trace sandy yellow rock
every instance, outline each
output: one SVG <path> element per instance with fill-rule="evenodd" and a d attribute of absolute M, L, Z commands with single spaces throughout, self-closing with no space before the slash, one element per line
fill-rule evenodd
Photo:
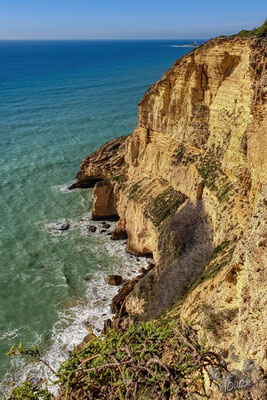
<path fill-rule="evenodd" d="M 266 66 L 266 39 L 232 37 L 214 39 L 192 51 L 177 61 L 169 71 L 146 92 L 138 107 L 138 126 L 131 135 L 114 140 L 83 161 L 77 177 L 82 182 L 103 179 L 109 179 L 107 184 L 95 188 L 93 216 L 97 218 L 106 215 L 117 214 L 120 218 L 115 231 L 125 233 L 129 252 L 140 255 L 152 253 L 157 263 L 156 270 L 149 273 L 153 279 L 154 300 L 150 290 L 150 301 L 143 290 L 137 301 L 136 293 L 130 295 L 128 301 L 129 309 L 146 311 L 158 295 L 158 304 L 165 305 L 183 298 L 181 317 L 206 324 L 213 318 L 220 323 L 223 334 L 216 337 L 213 332 L 208 333 L 208 343 L 219 349 L 229 349 L 233 344 L 236 355 L 241 361 L 249 356 L 266 367 L 266 314 L 266 282 L 264 250 L 266 249 L 264 185 L 267 181 L 267 146 L 266 97 L 267 89 Z M 205 271 L 205 264 L 215 247 L 225 242 L 230 243 L 217 258 L 221 266 L 215 274 L 187 292 L 198 272 Z M 231 247 L 231 256 L 226 264 L 223 260 L 227 259 Z"/>

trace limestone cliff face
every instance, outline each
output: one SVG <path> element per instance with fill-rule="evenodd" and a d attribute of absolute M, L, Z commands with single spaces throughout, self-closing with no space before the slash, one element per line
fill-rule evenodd
<path fill-rule="evenodd" d="M 183 298 L 180 311 L 183 317 L 193 321 L 200 318 L 205 322 L 208 313 L 228 315 L 223 322 L 227 333 L 221 338 L 213 332 L 208 333 L 208 341 L 222 349 L 233 344 L 240 358 L 248 350 L 256 360 L 264 365 L 263 337 L 264 310 L 267 304 L 260 284 L 267 279 L 263 269 L 264 229 L 262 224 L 264 211 L 264 184 L 266 180 L 267 145 L 266 140 L 266 39 L 243 39 L 237 37 L 214 39 L 199 47 L 177 61 L 171 69 L 165 73 L 161 79 L 147 91 L 139 104 L 137 128 L 131 135 L 114 140 L 83 161 L 78 176 L 78 186 L 84 186 L 99 181 L 94 188 L 94 201 L 93 218 L 109 217 L 117 214 L 120 218 L 113 233 L 113 239 L 127 237 L 127 250 L 136 255 L 153 254 L 157 266 L 137 286 L 130 296 L 126 305 L 130 314 L 153 316 Z M 189 288 L 197 277 L 198 283 Z M 256 211 L 258 220 L 253 217 Z"/>

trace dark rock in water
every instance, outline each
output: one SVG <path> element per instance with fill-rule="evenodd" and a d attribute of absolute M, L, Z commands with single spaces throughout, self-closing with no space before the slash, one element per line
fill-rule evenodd
<path fill-rule="evenodd" d="M 138 272 L 141 274 L 145 274 L 147 271 L 143 266 L 141 269 L 140 268 Z"/>
<path fill-rule="evenodd" d="M 108 231 L 106 229 L 102 229 L 101 228 L 100 233 L 106 233 Z"/>
<path fill-rule="evenodd" d="M 68 186 L 68 190 L 71 190 L 79 188 L 92 188 L 100 179 L 93 177 L 87 177 L 82 175 L 84 174 L 81 174 L 81 171 L 79 171 L 76 176 L 78 178 L 75 182 Z"/>
<path fill-rule="evenodd" d="M 105 223 L 102 224 L 104 229 L 108 229 L 112 226 L 111 225 L 105 222 Z"/>
<path fill-rule="evenodd" d="M 89 231 L 94 233 L 95 231 L 96 233 L 97 227 L 94 225 L 89 225 L 88 229 Z"/>
<path fill-rule="evenodd" d="M 72 183 L 72 184 L 68 186 L 68 190 L 72 190 L 78 188 L 78 186 L 76 182 Z"/>
<path fill-rule="evenodd" d="M 145 255 L 146 259 L 153 259 L 153 255 L 154 254 L 150 253 Z"/>
<path fill-rule="evenodd" d="M 67 223 L 65 223 L 61 225 L 57 228 L 58 230 L 63 231 L 69 229 L 70 225 L 70 224 L 66 222 Z"/>
<path fill-rule="evenodd" d="M 148 264 L 147 268 L 142 267 L 138 272 L 141 274 L 145 275 L 146 274 L 150 271 L 155 267 L 155 264 L 153 263 L 149 263 L 149 266 Z"/>
<path fill-rule="evenodd" d="M 155 263 L 151 262 L 150 262 L 147 268 L 148 271 L 152 270 L 155 266 Z"/>
<path fill-rule="evenodd" d="M 91 274 L 86 274 L 83 279 L 87 281 L 90 281 L 93 277 L 93 275 Z"/>
<path fill-rule="evenodd" d="M 120 290 L 116 296 L 112 299 L 111 310 L 114 314 L 118 314 L 125 299 L 128 295 L 133 289 L 136 282 L 136 280 L 128 280 Z"/>
<path fill-rule="evenodd" d="M 103 305 L 103 300 L 99 299 L 97 300 L 95 300 L 93 304 L 95 307 L 98 307 Z M 99 319 L 99 317 L 97 316 L 95 316 L 94 319 Z"/>
<path fill-rule="evenodd" d="M 115 229 L 112 233 L 111 239 L 114 240 L 120 240 L 127 239 L 128 237 L 128 235 L 126 231 L 122 229 Z"/>
<path fill-rule="evenodd" d="M 113 285 L 117 286 L 122 284 L 122 277 L 119 275 L 110 275 L 108 279 L 108 283 L 111 285 Z"/>

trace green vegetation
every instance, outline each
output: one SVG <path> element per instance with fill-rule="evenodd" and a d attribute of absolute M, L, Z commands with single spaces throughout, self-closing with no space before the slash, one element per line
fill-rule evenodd
<path fill-rule="evenodd" d="M 224 175 L 220 167 L 220 162 L 217 157 L 211 149 L 198 159 L 196 155 L 190 153 L 185 151 L 186 150 L 184 145 L 180 144 L 173 154 L 172 159 L 172 164 L 175 165 L 180 164 L 185 166 L 189 164 L 197 161 L 196 167 L 203 180 L 204 185 L 208 187 L 211 190 L 215 192 L 220 204 L 228 200 L 233 186 L 227 179 Z"/>
<path fill-rule="evenodd" d="M 100 338 L 94 336 L 83 350 L 77 353 L 73 351 L 69 358 L 62 363 L 56 375 L 60 391 L 68 400 L 81 399 L 103 400 L 110 399 L 167 399 L 173 396 L 180 399 L 192 399 L 195 393 L 205 397 L 205 392 L 203 382 L 203 372 L 210 365 L 219 365 L 220 363 L 217 355 L 207 350 L 204 343 L 198 343 L 197 334 L 193 328 L 185 323 L 179 323 L 173 319 L 163 319 L 165 320 L 145 322 L 139 325 L 132 325 L 124 332 L 112 330 Z M 41 389 L 33 386 L 30 382 L 26 381 L 18 387 L 13 390 L 9 400 L 39 399 L 44 400 L 54 399 L 46 389 Z M 13 348 L 10 354 L 21 354 Z M 25 354 L 24 350 L 21 346 L 22 354 Z"/>
<path fill-rule="evenodd" d="M 109 179 L 105 179 L 98 181 L 95 185 L 95 187 L 99 187 L 106 186 L 108 183 L 109 185 Z"/>
<path fill-rule="evenodd" d="M 200 284 L 215 277 L 222 269 L 225 266 L 231 262 L 236 245 L 236 241 L 224 241 L 216 247 L 211 255 L 206 262 L 205 267 L 204 265 L 204 270 L 199 273 L 196 277 L 191 287 L 190 288 L 189 292 L 191 292 Z"/>
<path fill-rule="evenodd" d="M 259 27 L 249 31 L 247 30 L 242 30 L 237 34 L 233 36 L 238 36 L 242 38 L 249 37 L 255 37 L 253 36 L 260 37 L 266 37 L 267 35 L 267 19 L 265 19 L 264 23 Z"/>
<path fill-rule="evenodd" d="M 175 151 L 172 157 L 173 160 L 173 164 L 176 164 L 181 162 L 183 158 L 185 151 L 185 146 L 183 144 L 179 144 L 178 148 Z"/>
<path fill-rule="evenodd" d="M 23 400 L 27 399 L 32 400 L 48 400 L 52 399 L 52 395 L 48 391 L 46 384 L 46 380 L 41 379 L 38 383 L 34 383 L 26 379 L 22 384 L 12 390 L 9 400 Z M 30 357 L 33 361 L 33 363 L 39 362 L 46 366 L 55 375 L 57 374 L 55 370 L 44 360 L 40 356 L 38 348 L 36 346 L 32 346 L 32 348 L 24 348 L 21 341 L 17 349 L 15 349 L 15 346 L 11 346 L 10 350 L 7 354 L 7 356 L 20 355 L 25 355 Z"/>
<path fill-rule="evenodd" d="M 217 337 L 218 339 L 220 338 L 225 334 L 224 329 L 224 323 L 226 322 L 230 322 L 235 318 L 238 313 L 239 309 L 237 308 L 227 309 L 216 311 L 215 311 L 214 307 L 205 303 L 201 305 L 201 310 L 204 315 L 204 321 L 203 325 L 204 329 L 205 329 L 213 333 L 213 335 Z"/>
<path fill-rule="evenodd" d="M 156 227 L 160 227 L 162 223 L 167 221 L 172 218 L 176 211 L 179 206 L 186 200 L 186 196 L 183 193 L 175 191 L 171 186 L 163 192 L 157 196 L 145 207 L 144 214 L 146 217 L 151 219 L 153 223 Z"/>
<path fill-rule="evenodd" d="M 185 166 L 196 161 L 197 157 L 187 151 L 187 153 L 184 144 L 179 144 L 179 145 L 175 151 L 172 156 L 172 164 L 174 165 L 181 164 Z"/>
<path fill-rule="evenodd" d="M 141 188 L 140 185 L 142 181 L 143 180 L 139 180 L 139 181 L 132 185 L 130 187 L 128 191 L 129 199 L 130 200 L 138 201 L 142 196 L 144 191 L 145 190 Z"/>
<path fill-rule="evenodd" d="M 258 28 L 255 30 L 255 36 L 260 37 L 266 37 L 267 35 L 267 19 L 265 19 L 264 23 Z"/>
<path fill-rule="evenodd" d="M 212 190 L 216 191 L 217 189 L 217 181 L 221 172 L 220 167 L 220 163 L 218 159 L 214 153 L 210 150 L 202 157 L 201 157 L 197 166 L 197 169 L 199 173 L 203 179 L 203 183 L 209 188 Z"/>
<path fill-rule="evenodd" d="M 123 174 L 118 174 L 120 175 L 115 175 L 110 178 L 110 181 L 113 182 L 117 182 L 118 184 L 118 188 L 122 190 L 123 190 L 124 186 L 125 188 L 126 176 Z"/>
<path fill-rule="evenodd" d="M 231 189 L 232 191 L 233 185 L 228 181 L 226 181 L 226 182 L 223 186 L 219 188 L 216 194 L 217 197 L 220 203 L 221 203 L 225 202 L 229 200 Z"/>
<path fill-rule="evenodd" d="M 203 180 L 204 185 L 208 187 L 211 191 L 215 192 L 217 198 L 220 203 L 223 203 L 229 200 L 233 186 L 233 185 L 224 174 L 221 168 L 221 164 L 217 157 L 212 150 L 210 150 L 200 158 L 196 167 Z"/>
<path fill-rule="evenodd" d="M 207 265 L 211 263 L 211 261 L 212 261 L 228 247 L 231 243 L 231 241 L 225 240 L 217 246 L 216 246 L 211 255 L 208 259 L 206 263 Z"/>
<path fill-rule="evenodd" d="M 48 392 L 47 388 L 41 388 L 42 383 L 36 385 L 27 380 L 20 385 L 12 390 L 11 394 L 8 400 L 52 400 L 53 396 Z"/>
<path fill-rule="evenodd" d="M 53 374 L 56 374 L 56 371 L 51 368 L 48 363 L 41 358 L 39 352 L 38 348 L 35 346 L 31 346 L 33 347 L 29 349 L 23 347 L 23 343 L 21 341 L 18 348 L 19 349 L 15 349 L 15 346 L 11 346 L 10 350 L 7 354 L 7 356 L 18 355 L 26 355 L 30 357 L 35 361 L 33 362 L 39 362 L 43 363 L 46 367 L 48 367 Z"/>
<path fill-rule="evenodd" d="M 248 37 L 251 31 L 245 30 L 241 30 L 237 35 L 242 38 L 247 37 Z"/>
<path fill-rule="evenodd" d="M 111 181 L 114 181 L 119 183 L 120 184 L 124 182 L 126 178 L 125 175 L 121 174 L 117 175 L 115 175 L 110 178 Z"/>

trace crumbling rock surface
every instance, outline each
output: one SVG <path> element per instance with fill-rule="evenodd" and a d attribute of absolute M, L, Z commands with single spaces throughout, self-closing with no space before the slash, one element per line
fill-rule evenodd
<path fill-rule="evenodd" d="M 192 322 L 199 320 L 207 327 L 207 343 L 221 351 L 228 351 L 231 345 L 236 349 L 228 360 L 236 369 L 248 354 L 260 365 L 266 367 L 266 294 L 266 277 L 264 252 L 266 248 L 266 235 L 264 223 L 266 216 L 266 200 L 264 196 L 264 185 L 266 181 L 267 140 L 266 109 L 267 82 L 266 75 L 266 39 L 244 38 L 234 37 L 213 39 L 176 61 L 172 68 L 163 75 L 162 79 L 149 88 L 140 102 L 138 110 L 138 126 L 131 135 L 115 139 L 84 160 L 78 173 L 76 186 L 85 186 L 98 182 L 94 188 L 93 219 L 117 215 L 119 219 L 112 235 L 113 239 L 127 238 L 127 250 L 134 255 L 153 255 L 157 266 L 141 280 L 126 298 L 125 305 L 128 315 L 134 317 L 156 315 L 168 307 L 179 304 L 181 316 Z"/>

